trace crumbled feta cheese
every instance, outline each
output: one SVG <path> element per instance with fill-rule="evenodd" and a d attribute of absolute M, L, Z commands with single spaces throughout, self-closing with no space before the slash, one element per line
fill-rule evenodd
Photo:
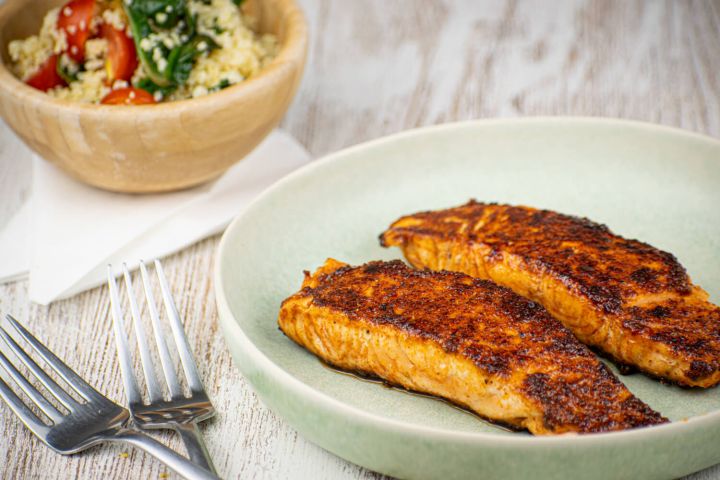
<path fill-rule="evenodd" d="M 157 22 L 161 24 L 167 21 L 168 17 L 168 16 L 166 13 L 162 12 L 158 12 L 155 16 L 156 23 Z"/>

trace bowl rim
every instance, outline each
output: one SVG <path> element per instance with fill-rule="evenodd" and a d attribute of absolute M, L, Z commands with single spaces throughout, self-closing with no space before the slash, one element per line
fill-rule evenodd
<path fill-rule="evenodd" d="M 508 446 L 530 449 L 557 448 L 562 449 L 580 446 L 610 446 L 614 444 L 641 441 L 649 436 L 675 437 L 678 433 L 701 429 L 711 424 L 720 427 L 720 410 L 664 424 L 621 431 L 581 434 L 568 434 L 541 436 L 523 435 L 502 435 L 491 432 L 466 432 L 420 425 L 387 418 L 345 403 L 310 386 L 283 369 L 263 353 L 246 334 L 232 312 L 223 284 L 224 268 L 223 261 L 230 247 L 230 237 L 236 237 L 245 216 L 267 197 L 296 179 L 310 175 L 329 164 L 360 150 L 408 138 L 445 130 L 490 126 L 512 125 L 517 127 L 546 124 L 562 125 L 581 124 L 600 126 L 630 127 L 638 130 L 665 135 L 672 135 L 709 143 L 720 149 L 720 139 L 680 128 L 640 121 L 602 117 L 578 116 L 537 116 L 517 118 L 483 119 L 455 122 L 410 129 L 351 146 L 329 154 L 294 171 L 279 180 L 258 195 L 230 224 L 225 231 L 218 246 L 213 275 L 218 316 L 227 344 L 231 343 L 230 337 L 244 347 L 243 353 L 253 359 L 257 368 L 288 391 L 301 396 L 314 404 L 339 416 L 355 418 L 359 422 L 377 429 L 390 429 L 401 434 L 426 436 L 441 440 L 481 445 L 485 447 Z"/>
<path fill-rule="evenodd" d="M 308 27 L 306 18 L 296 0 L 275 0 L 288 21 L 285 38 L 281 44 L 277 56 L 255 76 L 219 91 L 196 98 L 191 98 L 149 105 L 107 105 L 88 103 L 56 98 L 29 86 L 15 76 L 0 55 L 0 90 L 7 90 L 21 102 L 29 102 L 49 109 L 72 110 L 81 114 L 104 114 L 111 111 L 116 115 L 125 115 L 129 114 L 147 116 L 169 114 L 179 114 L 187 109 L 229 103 L 251 94 L 266 83 L 269 78 L 286 76 L 287 69 L 298 63 L 303 66 L 306 60 L 308 40 Z M 0 27 L 12 19 L 12 15 L 19 11 L 24 3 L 34 0 L 7 0 L 0 5 Z"/>

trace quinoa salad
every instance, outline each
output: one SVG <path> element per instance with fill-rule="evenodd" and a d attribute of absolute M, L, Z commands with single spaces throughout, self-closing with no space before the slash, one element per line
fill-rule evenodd
<path fill-rule="evenodd" d="M 8 47 L 13 73 L 27 84 L 57 98 L 88 103 L 139 105 L 200 97 L 241 82 L 255 75 L 274 58 L 277 52 L 277 39 L 272 35 L 254 33 L 254 19 L 244 15 L 239 7 L 242 0 L 72 0 L 66 4 L 48 11 L 39 33 L 25 39 L 11 41 Z"/>

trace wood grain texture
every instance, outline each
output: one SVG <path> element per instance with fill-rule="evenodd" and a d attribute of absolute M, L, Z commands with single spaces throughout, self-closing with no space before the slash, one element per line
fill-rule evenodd
<path fill-rule="evenodd" d="M 250 0 L 243 7 L 258 20 L 258 30 L 277 35 L 279 46 L 277 57 L 257 75 L 239 84 L 200 98 L 145 106 L 112 106 L 80 103 L 54 98 L 21 83 L 7 68 L 7 45 L 12 40 L 37 33 L 45 12 L 67 0 L 7 0 L 0 8 L 0 50 L 3 54 L 0 64 L 0 116 L 34 151 L 83 182 L 105 189 L 122 192 L 154 192 L 175 190 L 200 184 L 220 175 L 259 144 L 276 126 L 285 113 L 299 85 L 305 63 L 307 46 L 307 24 L 295 0 Z"/>
<path fill-rule="evenodd" d="M 720 1 L 568 1 L 552 2 L 369 0 L 362 1 L 301 0 L 310 25 L 311 49 L 305 76 L 296 99 L 282 124 L 317 156 L 356 143 L 412 127 L 465 119 L 502 116 L 569 114 L 618 117 L 662 123 L 720 137 Z M 218 330 L 211 277 L 212 262 L 219 238 L 214 237 L 169 258 L 164 262 L 200 364 L 200 370 L 220 414 L 204 428 L 218 470 L 227 478 L 277 478 L 364 479 L 378 476 L 337 458 L 308 443 L 258 401 L 235 368 Z M 26 282 L 0 286 L 0 309 L 27 320 L 31 327 L 77 370 L 118 402 L 123 399 L 108 316 L 108 294 L 102 287 L 47 307 L 28 306 Z M 165 469 L 144 454 L 128 450 L 128 458 L 121 457 L 122 448 L 102 447 L 74 457 L 61 457 L 44 448 L 0 407 L 0 459 L 0 478 L 158 478 Z M 27 193 L 16 187 L 6 202 L 0 213 L 7 216 Z M 694 475 L 693 480 L 720 479 L 719 466 Z M 2 156 L 0 183 L 17 168 Z M 160 437 L 179 447 L 176 438 Z"/>

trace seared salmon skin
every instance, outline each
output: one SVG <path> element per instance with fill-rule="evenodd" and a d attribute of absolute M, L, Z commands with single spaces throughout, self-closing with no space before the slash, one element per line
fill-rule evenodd
<path fill-rule="evenodd" d="M 408 261 L 417 268 L 459 271 L 479 278 L 491 280 L 541 304 L 575 334 L 583 343 L 598 349 L 623 366 L 631 366 L 653 376 L 689 387 L 712 387 L 720 383 L 720 307 L 709 302 L 707 292 L 692 283 L 684 268 L 673 255 L 636 240 L 626 239 L 614 234 L 605 226 L 586 219 L 528 207 L 470 202 L 459 207 L 410 215 L 398 219 L 380 237 L 381 245 L 400 247 Z"/>
<path fill-rule="evenodd" d="M 369 263 L 355 267 L 330 259 L 312 275 L 307 272 L 301 289 L 282 303 L 278 321 L 280 329 L 290 338 L 329 364 L 343 370 L 374 376 L 410 390 L 442 397 L 493 421 L 536 434 L 583 433 L 611 431 L 661 424 L 668 421 L 632 394 L 595 355 L 540 305 L 494 283 L 457 272 L 436 272 L 416 270 L 399 261 Z"/>

